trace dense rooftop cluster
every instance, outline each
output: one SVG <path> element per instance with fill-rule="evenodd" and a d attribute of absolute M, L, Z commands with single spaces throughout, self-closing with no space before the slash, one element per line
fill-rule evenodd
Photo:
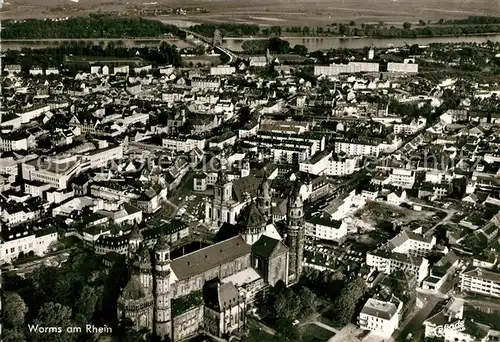
<path fill-rule="evenodd" d="M 498 325 L 489 323 L 492 298 L 500 298 L 500 112 L 498 83 L 479 83 L 468 77 L 431 77 L 422 66 L 439 65 L 440 61 L 429 61 L 428 47 L 420 47 L 417 54 L 391 62 L 398 49 L 369 50 L 365 59 L 346 63 L 333 60 L 326 66 L 287 65 L 279 56 L 258 56 L 206 68 L 188 68 L 142 63 L 139 56 L 135 62 L 96 62 L 74 74 L 58 66 L 43 68 L 34 66 L 27 72 L 15 63 L 3 66 L 0 132 L 0 199 L 1 213 L 0 260 L 14 269 L 39 258 L 48 258 L 74 244 L 72 237 L 99 256 L 107 267 L 124 258 L 132 270 L 117 302 L 120 319 L 136 330 L 145 329 L 179 341 L 203 330 L 223 338 L 246 330 L 246 314 L 273 287 L 297 285 L 302 277 L 314 292 L 313 272 L 321 272 L 327 285 L 329 274 L 336 272 L 357 297 L 349 303 L 342 291 L 336 305 L 351 305 L 358 327 L 381 339 L 420 332 L 405 327 L 410 313 L 424 306 L 433 306 L 419 324 L 425 337 L 449 341 L 481 341 L 500 332 Z"/>

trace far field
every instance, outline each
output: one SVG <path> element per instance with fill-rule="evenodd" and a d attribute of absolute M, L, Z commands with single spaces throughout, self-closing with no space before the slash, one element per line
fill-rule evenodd
<path fill-rule="evenodd" d="M 164 9 L 168 8 L 203 9 L 209 13 L 199 13 L 195 11 L 188 11 L 186 15 L 174 14 L 155 17 L 163 21 L 179 24 L 191 25 L 192 23 L 209 22 L 213 23 L 222 22 L 257 24 L 264 26 L 278 25 L 283 26 L 324 26 L 337 22 L 347 22 L 353 20 L 359 23 L 370 23 L 383 21 L 389 24 L 400 24 L 405 21 L 416 22 L 421 19 L 435 21 L 442 19 L 464 18 L 471 15 L 481 15 L 500 16 L 500 1 L 496 0 L 325 0 L 250 0 L 149 0 L 143 1 L 131 0 L 4 0 L 4 5 L 0 15 L 0 19 L 8 19 L 77 16 L 99 11 L 106 12 L 113 12 L 129 15 L 137 14 L 138 9 L 149 7 Z"/>

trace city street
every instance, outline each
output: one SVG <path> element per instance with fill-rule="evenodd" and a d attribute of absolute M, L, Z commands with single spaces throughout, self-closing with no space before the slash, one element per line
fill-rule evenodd
<path fill-rule="evenodd" d="M 422 308 L 415 307 L 415 310 L 407 316 L 407 318 L 400 325 L 399 329 L 395 331 L 395 332 L 387 342 L 401 341 L 405 340 L 410 333 L 414 336 L 420 331 L 422 331 L 423 326 L 422 324 L 439 302 L 443 299 L 439 296 L 434 295 L 430 294 L 426 295 L 418 294 L 419 298 L 422 300 L 423 306 Z"/>

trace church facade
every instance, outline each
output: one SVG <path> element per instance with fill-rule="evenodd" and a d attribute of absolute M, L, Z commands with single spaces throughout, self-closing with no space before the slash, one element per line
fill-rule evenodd
<path fill-rule="evenodd" d="M 279 234 L 275 226 L 270 223 L 271 215 L 271 197 L 268 181 L 265 176 L 258 188 L 256 199 L 251 199 L 236 217 L 235 236 L 175 259 L 170 259 L 170 244 L 166 236 L 161 236 L 151 251 L 144 242 L 140 232 L 137 228 L 130 233 L 128 258 L 130 267 L 130 279 L 120 295 L 118 302 L 118 317 L 133 329 L 140 330 L 148 330 L 157 335 L 175 341 L 204 332 L 220 337 L 227 337 L 234 333 L 245 329 L 245 313 L 251 308 L 256 295 L 263 292 L 266 287 L 273 286 L 281 282 L 288 286 L 297 282 L 302 271 L 303 246 L 304 234 L 303 203 L 299 192 L 293 190 L 288 199 L 288 216 L 284 238 Z"/>

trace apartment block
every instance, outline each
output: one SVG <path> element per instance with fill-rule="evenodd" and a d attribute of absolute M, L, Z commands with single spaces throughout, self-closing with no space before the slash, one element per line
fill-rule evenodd
<path fill-rule="evenodd" d="M 500 298 L 500 274 L 498 273 L 483 269 L 478 267 L 478 268 L 463 272 L 460 276 L 460 288 L 462 292 L 466 292 L 478 294 L 498 298 Z"/>

